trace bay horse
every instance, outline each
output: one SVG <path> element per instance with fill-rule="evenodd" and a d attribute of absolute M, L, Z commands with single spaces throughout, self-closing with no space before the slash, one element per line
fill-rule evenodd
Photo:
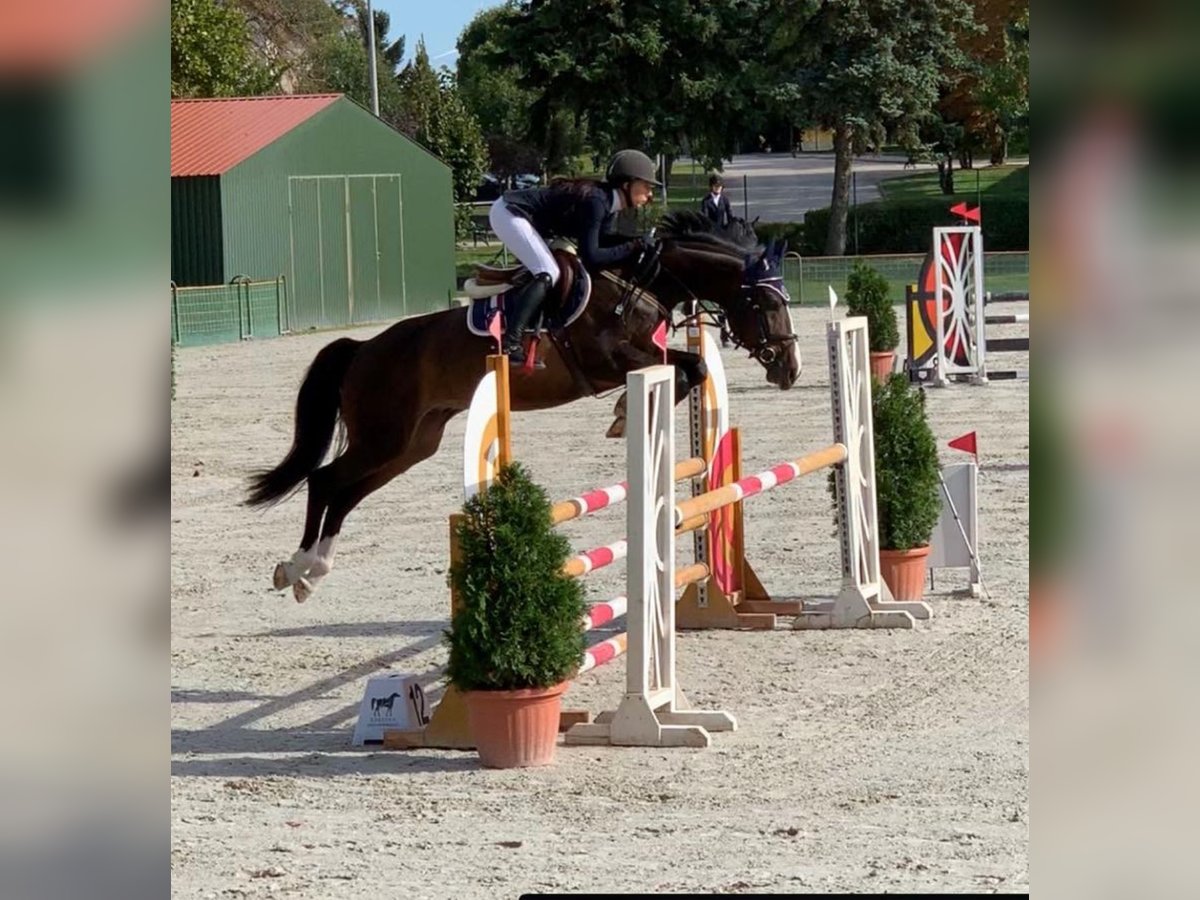
<path fill-rule="evenodd" d="M 299 550 L 274 569 L 273 586 L 281 592 L 291 585 L 296 601 L 305 601 L 332 568 L 335 540 L 348 513 L 373 492 L 437 451 L 449 419 L 468 408 L 477 385 L 485 373 L 485 357 L 496 350 L 494 340 L 467 331 L 467 310 L 457 308 L 405 319 L 366 341 L 342 337 L 319 350 L 298 391 L 292 447 L 275 468 L 252 475 L 246 506 L 265 506 L 283 500 L 307 481 L 307 513 Z M 590 303 L 570 327 L 552 333 L 543 369 L 513 372 L 509 387 L 514 411 L 545 409 L 624 386 L 627 372 L 661 362 L 662 352 L 651 339 L 661 322 L 677 328 L 676 311 L 683 307 L 686 318 L 718 317 L 737 347 L 746 349 L 765 368 L 767 381 L 784 391 L 794 385 L 801 367 L 782 274 L 783 244 L 760 245 L 750 225 L 739 219 L 722 229 L 697 213 L 680 212 L 667 215 L 658 229 L 659 257 L 649 272 L 632 265 L 594 278 Z M 701 356 L 670 348 L 666 361 L 676 367 L 676 399 L 681 401 L 708 376 Z M 344 451 L 323 466 L 339 417 L 344 429 Z"/>

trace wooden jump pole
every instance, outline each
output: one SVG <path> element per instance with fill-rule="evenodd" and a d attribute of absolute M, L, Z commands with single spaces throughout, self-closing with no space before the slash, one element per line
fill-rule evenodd
<path fill-rule="evenodd" d="M 843 462 L 847 457 L 847 448 L 841 444 L 835 444 L 825 448 L 778 465 L 753 476 L 745 477 L 734 483 L 679 502 L 675 508 L 675 518 L 677 525 L 690 518 L 715 511 L 786 483 L 796 478 Z"/>
<path fill-rule="evenodd" d="M 592 514 L 600 510 L 624 501 L 627 495 L 628 485 L 625 481 L 612 486 L 594 489 L 586 492 L 578 497 L 554 503 L 551 510 L 552 524 L 556 525 Z M 703 475 L 708 468 L 705 458 L 693 457 L 675 463 L 675 480 L 682 480 Z"/>

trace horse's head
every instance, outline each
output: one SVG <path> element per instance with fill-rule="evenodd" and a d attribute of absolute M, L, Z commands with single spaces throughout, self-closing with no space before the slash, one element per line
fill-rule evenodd
<path fill-rule="evenodd" d="M 771 241 L 763 252 L 748 255 L 744 263 L 738 299 L 724 304 L 729 331 L 736 345 L 746 350 L 766 368 L 768 381 L 784 390 L 790 388 L 798 378 L 801 367 L 799 354 L 796 346 L 797 340 L 788 306 L 790 299 L 783 277 L 783 259 L 787 243 Z"/>
<path fill-rule="evenodd" d="M 660 233 L 664 239 L 663 266 L 670 277 L 706 307 L 718 306 L 736 346 L 745 349 L 765 367 L 767 380 L 785 391 L 795 383 L 801 369 L 796 337 L 788 307 L 790 299 L 783 281 L 782 265 L 786 244 L 772 240 L 764 250 L 749 223 L 737 218 L 723 229 L 712 224 L 702 215 L 676 212 L 665 217 Z"/>

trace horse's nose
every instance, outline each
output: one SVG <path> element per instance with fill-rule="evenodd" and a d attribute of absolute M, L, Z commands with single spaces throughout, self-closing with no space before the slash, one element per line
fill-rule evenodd
<path fill-rule="evenodd" d="M 781 390 L 789 390 L 798 379 L 801 371 L 801 360 L 799 350 L 793 344 L 786 352 L 781 353 L 777 370 L 779 379 L 775 382 Z"/>

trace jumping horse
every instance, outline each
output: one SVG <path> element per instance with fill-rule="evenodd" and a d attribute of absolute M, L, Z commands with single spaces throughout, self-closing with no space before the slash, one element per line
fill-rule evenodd
<path fill-rule="evenodd" d="M 332 568 L 335 542 L 346 516 L 367 496 L 437 451 L 449 419 L 468 408 L 495 342 L 469 332 L 461 307 L 402 320 L 367 341 L 340 337 L 318 352 L 298 391 L 292 447 L 278 466 L 252 475 L 246 505 L 261 506 L 280 502 L 307 481 L 307 513 L 299 550 L 274 568 L 273 586 L 281 592 L 291 585 L 296 600 L 305 601 Z M 737 347 L 744 349 L 764 367 L 767 381 L 784 391 L 794 385 L 801 367 L 782 274 L 783 244 L 760 245 L 750 225 L 739 219 L 722 229 L 696 213 L 680 212 L 666 215 L 657 231 L 657 258 L 652 265 L 633 265 L 593 278 L 591 299 L 581 315 L 565 329 L 551 330 L 543 369 L 515 373 L 511 381 L 511 406 L 516 411 L 544 409 L 623 387 L 627 373 L 663 360 L 651 337 L 664 321 L 673 329 L 700 317 L 719 323 Z M 666 361 L 676 367 L 676 397 L 681 400 L 708 376 L 703 360 L 696 354 L 670 348 Z M 324 466 L 339 418 L 344 428 L 342 452 Z M 624 394 L 614 410 L 622 417 Z"/>

